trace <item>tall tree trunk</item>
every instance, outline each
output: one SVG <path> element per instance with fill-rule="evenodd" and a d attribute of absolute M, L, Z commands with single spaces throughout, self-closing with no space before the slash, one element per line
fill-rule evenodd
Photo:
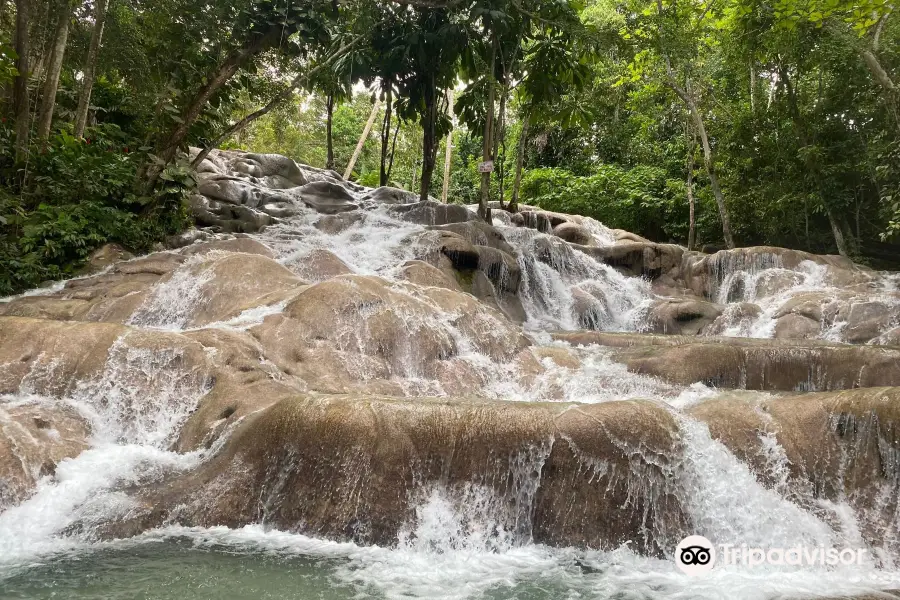
<path fill-rule="evenodd" d="M 75 136 L 79 138 L 83 137 L 87 122 L 91 97 L 105 22 L 107 8 L 109 0 L 96 0 L 94 15 L 94 24 L 89 49 L 83 74 L 82 85 L 75 120 Z"/>
<path fill-rule="evenodd" d="M 30 0 L 16 0 L 17 15 L 16 20 L 15 48 L 18 55 L 16 65 L 18 73 L 14 81 L 13 101 L 16 119 L 16 141 L 15 152 L 17 162 L 23 162 L 27 156 L 30 127 L 30 107 L 28 86 L 29 70 L 29 32 Z"/>
<path fill-rule="evenodd" d="M 438 101 L 438 91 L 435 86 L 434 75 L 432 74 L 428 86 L 424 94 L 426 119 L 423 124 L 423 160 L 422 175 L 420 185 L 420 201 L 428 201 L 435 165 L 439 141 L 437 135 Z"/>
<path fill-rule="evenodd" d="M 883 15 L 872 31 L 871 48 L 860 51 L 862 58 L 876 82 L 883 88 L 885 101 L 894 118 L 899 133 L 900 131 L 900 90 L 891 77 L 883 67 L 877 55 L 880 49 L 880 39 L 887 21 L 891 14 L 890 10 Z"/>
<path fill-rule="evenodd" d="M 389 157 L 387 172 L 387 178 L 389 182 L 392 175 L 394 163 L 396 146 L 401 126 L 401 121 L 398 117 L 395 124 L 393 137 L 390 150 Z"/>
<path fill-rule="evenodd" d="M 349 180 L 358 159 L 369 136 L 380 108 L 380 99 L 376 99 L 372 111 L 357 145 L 345 172 L 344 179 Z"/>
<path fill-rule="evenodd" d="M 508 207 L 509 212 L 515 213 L 518 212 L 518 204 L 523 172 L 527 139 L 530 127 L 531 111 L 527 109 L 523 117 L 519 141 L 517 146 L 516 167 L 511 201 Z"/>
<path fill-rule="evenodd" d="M 715 156 L 710 143 L 702 116 L 692 96 L 682 88 L 670 77 L 668 81 L 669 87 L 682 99 L 690 113 L 701 142 L 704 156 L 704 166 L 717 204 L 723 231 L 723 235 L 726 245 L 730 249 L 736 248 L 732 235 L 730 221 L 724 196 L 719 184 L 716 171 Z"/>
<path fill-rule="evenodd" d="M 54 38 L 54 42 L 42 93 L 41 105 L 38 122 L 38 137 L 44 147 L 50 133 L 56 102 L 56 97 L 61 70 L 68 37 L 69 26 L 72 10 L 72 4 L 67 0 L 63 0 L 58 17 Z"/>
<path fill-rule="evenodd" d="M 695 140 L 689 145 L 689 149 L 686 164 L 686 169 L 687 173 L 686 180 L 686 191 L 689 204 L 689 232 L 687 246 L 689 250 L 693 250 L 696 243 L 696 227 L 695 208 L 694 185 L 694 172 L 695 162 L 694 157 L 696 141 Z"/>
<path fill-rule="evenodd" d="M 483 162 L 488 162 L 492 160 L 494 117 L 494 107 L 496 92 L 495 74 L 497 50 L 495 38 L 493 45 L 488 82 L 489 87 L 486 108 L 486 117 L 483 141 Z M 490 207 L 488 205 L 490 194 L 491 172 L 483 172 L 481 176 L 480 193 L 478 215 L 490 224 L 492 220 Z"/>
<path fill-rule="evenodd" d="M 495 165 L 499 186 L 499 201 L 501 208 L 503 208 L 505 195 L 505 174 L 504 170 L 505 154 L 506 118 L 506 113 L 508 93 L 508 84 L 504 83 L 501 95 L 500 94 L 497 122 L 493 132 L 494 138 L 494 145 L 493 156 L 496 161 Z M 502 159 L 500 153 L 501 147 L 503 151 Z"/>
<path fill-rule="evenodd" d="M 453 126 L 447 134 L 445 149 L 445 156 L 443 180 L 441 203 L 448 203 L 451 169 L 452 164 L 453 134 Z M 453 92 L 451 88 L 447 90 L 448 114 L 452 123 L 454 121 L 453 108 Z"/>
<path fill-rule="evenodd" d="M 389 181 L 388 164 L 388 156 L 390 149 L 391 126 L 393 111 L 392 83 L 386 80 L 383 87 L 385 99 L 385 113 L 381 133 L 380 186 L 387 186 Z"/>
<path fill-rule="evenodd" d="M 830 207 L 826 207 L 826 211 L 839 254 L 844 257 L 848 257 L 849 255 L 848 247 L 841 227 L 832 210 Z"/>
<path fill-rule="evenodd" d="M 326 108 L 327 112 L 326 121 L 326 163 L 325 168 L 328 170 L 334 170 L 334 164 L 333 129 L 333 121 L 335 102 L 335 98 L 334 94 L 329 94 L 326 101 Z"/>
<path fill-rule="evenodd" d="M 822 173 L 818 164 L 810 153 L 805 165 L 811 176 L 821 204 L 824 208 L 829 219 L 838 252 L 848 258 L 849 254 L 842 230 L 828 202 L 825 197 Z M 790 113 L 799 140 L 804 147 L 809 147 L 813 145 L 815 139 L 809 133 L 804 120 L 800 111 L 797 95 L 787 70 L 779 66 L 779 76 L 786 89 Z"/>

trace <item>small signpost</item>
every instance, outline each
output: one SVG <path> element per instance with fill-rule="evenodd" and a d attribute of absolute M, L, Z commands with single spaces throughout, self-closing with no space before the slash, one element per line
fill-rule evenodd
<path fill-rule="evenodd" d="M 480 162 L 477 170 L 481 173 L 490 173 L 494 171 L 494 162 L 492 161 Z"/>

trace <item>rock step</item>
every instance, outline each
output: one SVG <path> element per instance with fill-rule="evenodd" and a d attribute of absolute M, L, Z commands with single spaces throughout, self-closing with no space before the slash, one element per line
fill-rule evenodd
<path fill-rule="evenodd" d="M 829 391 L 867 387 L 900 386 L 900 347 L 854 346 L 812 341 L 760 340 L 741 338 L 670 336 L 646 334 L 621 334 L 597 332 L 554 333 L 554 339 L 582 346 L 595 344 L 616 349 L 611 358 L 627 365 L 631 372 L 659 377 L 675 384 L 690 385 L 696 382 L 723 388 L 769 391 Z"/>

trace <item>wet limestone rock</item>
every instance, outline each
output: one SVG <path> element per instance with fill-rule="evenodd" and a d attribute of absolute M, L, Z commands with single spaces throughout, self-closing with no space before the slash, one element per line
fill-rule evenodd
<path fill-rule="evenodd" d="M 565 338 L 576 343 L 598 343 L 615 346 L 626 341 L 629 345 L 614 354 L 613 358 L 627 365 L 632 372 L 658 377 L 673 383 L 684 385 L 700 382 L 717 387 L 756 390 L 807 391 L 822 391 L 848 389 L 859 387 L 900 386 L 900 350 L 870 346 L 852 346 L 815 342 L 714 338 L 673 337 L 669 340 L 633 335 L 625 336 L 576 334 Z M 669 345 L 660 347 L 664 341 Z"/>
<path fill-rule="evenodd" d="M 593 236 L 582 226 L 570 221 L 560 224 L 553 228 L 552 234 L 570 243 L 586 246 L 592 245 L 593 241 Z"/>
<path fill-rule="evenodd" d="M 385 186 L 371 191 L 362 197 L 361 201 L 367 201 L 379 204 L 400 205 L 413 204 L 419 202 L 420 196 L 413 192 Z"/>
<path fill-rule="evenodd" d="M 455 278 L 450 276 L 439 269 L 423 261 L 413 260 L 404 264 L 400 274 L 401 278 L 411 283 L 425 287 L 441 287 L 460 292 L 463 291 Z"/>
<path fill-rule="evenodd" d="M 686 297 L 682 298 L 665 298 L 655 301 L 649 312 L 648 319 L 650 331 L 658 333 L 665 333 L 681 335 L 697 335 L 714 322 L 724 312 L 724 307 L 697 298 Z"/>
<path fill-rule="evenodd" d="M 802 315 L 792 313 L 781 317 L 776 320 L 775 333 L 775 339 L 813 339 L 819 336 L 822 330 L 821 325 L 818 321 Z"/>
<path fill-rule="evenodd" d="M 307 281 L 316 282 L 322 281 L 342 275 L 348 275 L 353 273 L 352 269 L 342 260 L 336 254 L 324 249 L 316 249 L 297 261 L 292 262 L 295 271 L 300 277 Z"/>
<path fill-rule="evenodd" d="M 134 256 L 119 244 L 105 244 L 90 254 L 82 271 L 86 274 L 97 273 L 107 268 L 116 263 L 135 258 Z"/>
<path fill-rule="evenodd" d="M 311 182 L 299 189 L 298 193 L 301 200 L 306 204 L 320 213 L 327 215 L 332 215 L 355 210 L 359 207 L 354 196 L 342 185 L 327 181 Z"/>
<path fill-rule="evenodd" d="M 472 492 L 489 498 L 491 515 L 516 535 L 533 536 L 538 543 L 612 549 L 629 540 L 637 551 L 656 554 L 678 540 L 686 528 L 682 510 L 666 481 L 666 467 L 679 450 L 673 417 L 663 408 L 646 402 L 617 402 L 585 406 L 561 404 L 489 403 L 473 400 L 404 400 L 367 396 L 312 396 L 286 399 L 242 422 L 219 456 L 161 490 L 145 490 L 141 502 L 145 512 L 118 526 L 113 534 L 126 535 L 167 521 L 185 525 L 238 527 L 265 519 L 270 526 L 329 538 L 390 545 L 414 516 L 414 507 L 436 489 L 444 489 L 449 501 L 464 506 L 473 500 Z M 509 471 L 510 465 L 522 465 L 522 479 L 495 476 Z M 654 492 L 633 494 L 636 485 Z"/>
<path fill-rule="evenodd" d="M 62 406 L 49 406 L 45 404 L 6 405 L 0 401 L 0 511 L 20 503 L 30 495 L 42 477 L 53 477 L 58 463 L 65 459 L 75 457 L 88 448 L 89 427 L 85 420 L 70 407 Z"/>
<path fill-rule="evenodd" d="M 276 261 L 261 255 L 240 253 L 214 254 L 196 264 L 183 267 L 189 270 L 191 278 L 201 282 L 199 295 L 200 301 L 193 308 L 186 325 L 195 327 L 236 317 L 248 309 L 275 304 L 292 296 L 306 283 Z M 160 285 L 166 286 L 166 279 Z"/>
<path fill-rule="evenodd" d="M 445 225 L 453 223 L 461 223 L 480 219 L 474 212 L 461 205 L 445 204 L 430 200 L 429 201 L 398 205 L 390 207 L 391 213 L 400 219 L 409 222 L 429 226 Z"/>
<path fill-rule="evenodd" d="M 236 205 L 209 198 L 200 194 L 193 194 L 190 200 L 190 206 L 196 222 L 199 226 L 208 227 L 216 231 L 223 232 L 255 233 L 261 231 L 274 222 L 274 217 L 242 205 Z"/>
<path fill-rule="evenodd" d="M 678 273 L 681 266 L 685 248 L 675 245 L 625 241 L 609 246 L 594 247 L 586 246 L 575 246 L 575 248 L 587 254 L 596 260 L 613 267 L 625 274 L 631 276 L 643 276 L 654 280 L 666 274 L 673 275 Z"/>

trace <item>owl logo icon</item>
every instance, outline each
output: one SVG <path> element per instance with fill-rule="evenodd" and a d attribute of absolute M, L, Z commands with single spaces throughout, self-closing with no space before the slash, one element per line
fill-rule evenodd
<path fill-rule="evenodd" d="M 716 554 L 714 545 L 705 537 L 695 535 L 687 537 L 679 543 L 675 550 L 674 559 L 679 569 L 687 575 L 694 576 L 702 575 L 712 570 L 715 564 Z"/>

